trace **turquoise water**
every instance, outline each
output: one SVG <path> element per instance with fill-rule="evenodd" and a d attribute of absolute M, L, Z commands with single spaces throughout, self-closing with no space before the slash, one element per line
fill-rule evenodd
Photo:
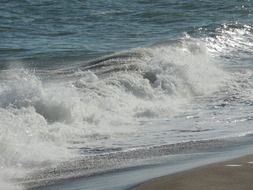
<path fill-rule="evenodd" d="M 45 180 L 53 181 L 59 178 L 70 178 L 75 176 L 95 174 L 124 167 L 131 167 L 133 159 L 141 164 L 147 159 L 201 149 L 205 143 L 205 150 L 220 144 L 253 134 L 252 124 L 253 118 L 253 55 L 253 1 L 206 1 L 179 1 L 169 0 L 147 1 L 143 0 L 127 1 L 92 1 L 86 0 L 62 1 L 46 0 L 34 1 L 0 1 L 0 169 L 0 188 L 9 190 L 26 188 L 16 181 L 40 186 Z M 56 173 L 48 178 L 52 167 Z M 43 176 L 34 175 L 43 171 Z"/>

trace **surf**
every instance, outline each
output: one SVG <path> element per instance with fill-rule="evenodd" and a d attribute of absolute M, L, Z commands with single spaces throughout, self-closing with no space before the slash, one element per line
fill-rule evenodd
<path fill-rule="evenodd" d="M 62 66 L 54 68 L 11 67 L 1 70 L 0 93 L 0 117 L 1 133 L 0 140 L 2 155 L 0 165 L 8 176 L 4 181 L 17 178 L 21 180 L 35 171 L 39 171 L 46 167 L 49 168 L 64 162 L 105 153 L 127 151 L 134 147 L 151 147 L 155 145 L 181 143 L 187 137 L 186 141 L 210 139 L 213 129 L 218 137 L 222 138 L 225 136 L 219 130 L 226 130 L 222 121 L 213 127 L 208 124 L 201 123 L 197 126 L 188 126 L 185 119 L 189 122 L 199 122 L 198 118 L 206 121 L 210 120 L 207 108 L 213 110 L 223 107 L 227 109 L 231 105 L 244 97 L 245 102 L 249 101 L 252 86 L 251 77 L 251 70 L 247 70 L 248 75 L 242 72 L 234 73 L 227 64 L 227 60 L 222 52 L 223 44 L 218 41 L 218 35 L 213 38 L 195 38 L 185 34 L 183 38 L 158 42 L 148 47 L 141 47 L 119 52 L 91 60 L 84 60 L 70 66 Z M 244 135 L 248 125 L 245 125 L 245 129 L 241 129 Z M 223 29 L 228 32 L 234 28 Z M 230 41 L 237 35 L 231 35 Z M 227 138 L 235 134 L 228 133 Z M 147 138 L 146 134 L 150 134 L 151 138 Z M 13 171 L 21 171 L 14 175 Z M 197 110 L 202 110 L 201 115 Z M 157 135 L 157 125 L 159 129 Z M 166 135 L 161 135 L 164 131 Z M 155 137 L 160 134 L 160 138 Z"/>

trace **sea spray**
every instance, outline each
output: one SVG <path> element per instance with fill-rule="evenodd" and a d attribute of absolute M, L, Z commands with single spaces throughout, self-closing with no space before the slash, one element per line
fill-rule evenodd
<path fill-rule="evenodd" d="M 138 123 L 149 118 L 156 118 L 173 117 L 185 110 L 190 108 L 190 103 L 195 96 L 208 96 L 217 91 L 226 84 L 230 76 L 215 64 L 215 60 L 210 57 L 203 42 L 188 37 L 173 44 L 159 45 L 148 48 L 141 48 L 130 50 L 129 52 L 119 53 L 108 58 L 103 58 L 88 67 L 84 65 L 74 72 L 64 72 L 48 71 L 45 76 L 38 71 L 32 72 L 27 69 L 11 69 L 2 71 L 0 95 L 0 113 L 1 136 L 0 140 L 2 156 L 1 161 L 1 166 L 6 168 L 15 166 L 27 172 L 42 167 L 44 163 L 48 165 L 79 156 L 79 148 L 88 147 L 96 152 L 96 147 L 110 148 L 122 138 L 127 135 L 138 133 Z M 128 143 L 120 148 L 128 147 Z"/>

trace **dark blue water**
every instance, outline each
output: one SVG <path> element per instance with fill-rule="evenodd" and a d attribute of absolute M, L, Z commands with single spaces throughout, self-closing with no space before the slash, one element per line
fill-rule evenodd
<path fill-rule="evenodd" d="M 113 1 L 107 0 L 103 1 L 79 0 L 70 1 L 48 0 L 32 1 L 28 0 L 20 1 L 8 1 L 2 0 L 0 3 L 0 61 L 11 62 L 14 60 L 28 60 L 33 63 L 38 63 L 44 65 L 55 59 L 61 63 L 74 59 L 80 60 L 93 58 L 102 55 L 138 47 L 145 47 L 160 41 L 177 38 L 187 33 L 197 37 L 201 33 L 208 35 L 218 27 L 223 24 L 252 24 L 252 12 L 253 6 L 252 1 L 246 0 L 241 0 L 211 1 L 205 0 L 201 1 L 165 0 L 150 1 L 142 0 L 135 0 L 127 2 L 123 0 Z M 202 28 L 202 32 L 198 31 Z"/>

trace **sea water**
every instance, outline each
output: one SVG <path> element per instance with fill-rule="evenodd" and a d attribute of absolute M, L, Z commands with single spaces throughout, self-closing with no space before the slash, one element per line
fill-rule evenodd
<path fill-rule="evenodd" d="M 84 160 L 99 166 L 99 172 L 105 171 L 101 165 L 114 169 L 124 159 L 125 165 L 127 155 L 131 155 L 128 160 L 152 156 L 152 151 L 157 147 L 179 145 L 185 149 L 204 141 L 218 142 L 222 139 L 229 139 L 253 134 L 253 20 L 253 2 L 249 0 L 232 0 L 218 1 L 200 0 L 196 1 L 184 0 L 159 0 L 155 1 L 137 0 L 130 1 L 90 0 L 59 1 L 55 0 L 25 1 L 15 0 L 11 1 L 1 0 L 0 5 L 0 180 L 0 188 L 8 190 L 25 188 L 21 184 L 31 173 L 65 163 L 71 163 L 77 160 Z M 100 159 L 105 155 L 113 155 L 116 164 L 110 159 Z M 64 175 L 70 177 L 74 176 L 73 172 Z"/>

